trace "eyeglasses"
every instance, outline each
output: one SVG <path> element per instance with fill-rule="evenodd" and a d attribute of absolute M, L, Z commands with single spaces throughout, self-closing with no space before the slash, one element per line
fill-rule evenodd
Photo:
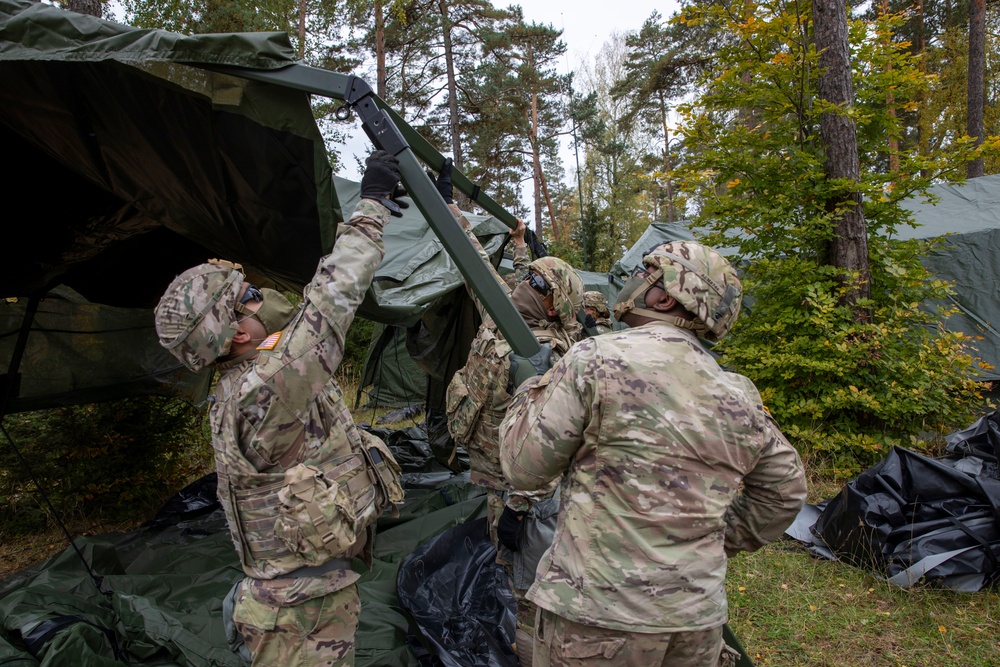
<path fill-rule="evenodd" d="M 250 301 L 261 302 L 264 298 L 262 291 L 254 285 L 248 285 L 244 293 L 239 302 L 242 306 Z"/>
<path fill-rule="evenodd" d="M 640 264 L 634 268 L 631 273 L 631 277 L 636 277 L 649 275 L 650 272 L 647 270 L 644 264 Z"/>
<path fill-rule="evenodd" d="M 544 297 L 548 297 L 552 292 L 551 286 L 538 274 L 530 271 L 526 279 L 531 287 L 532 288 Z"/>

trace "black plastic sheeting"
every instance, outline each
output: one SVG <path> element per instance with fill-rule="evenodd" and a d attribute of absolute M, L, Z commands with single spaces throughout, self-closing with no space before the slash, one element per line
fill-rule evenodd
<path fill-rule="evenodd" d="M 876 572 L 893 583 L 907 588 L 921 582 L 933 582 L 955 590 L 972 591 L 995 585 L 1000 575 L 1000 479 L 997 474 L 997 454 L 1000 450 L 1000 416 L 993 412 L 966 429 L 947 437 L 949 456 L 937 461 L 897 446 L 881 462 L 858 476 L 823 506 L 811 529 L 818 554 L 827 546 L 835 557 L 856 566 Z M 800 517 L 817 512 L 817 507 L 807 507 Z"/>
<path fill-rule="evenodd" d="M 496 550 L 488 538 L 485 517 L 452 528 L 422 545 L 401 562 L 397 582 L 397 593 L 401 606 L 409 612 L 419 628 L 425 644 L 429 646 L 440 665 L 447 667 L 516 667 L 519 663 L 512 647 L 516 626 L 515 604 L 504 569 L 496 563 Z"/>

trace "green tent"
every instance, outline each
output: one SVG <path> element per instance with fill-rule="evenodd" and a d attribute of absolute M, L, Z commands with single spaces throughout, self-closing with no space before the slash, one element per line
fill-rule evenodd
<path fill-rule="evenodd" d="M 364 87 L 357 79 L 299 66 L 285 34 L 179 35 L 156 30 L 141 30 L 27 1 L 0 0 L 0 139 L 18 168 L 8 173 L 8 189 L 28 204 L 29 223 L 16 225 L 0 275 L 0 399 L 0 414 L 48 406 L 158 392 L 178 393 L 192 399 L 204 394 L 209 375 L 193 378 L 156 344 L 150 311 L 170 280 L 184 269 L 215 255 L 242 263 L 255 283 L 298 291 L 309 281 L 319 258 L 332 246 L 336 225 L 358 199 L 358 184 L 334 178 L 305 92 L 318 87 L 345 100 Z M 442 297 L 462 284 L 461 257 L 471 252 L 475 262 L 462 271 L 486 271 L 463 234 L 435 232 L 425 221 L 451 216 L 413 155 L 432 162 L 442 156 L 390 113 L 364 122 L 385 144 L 388 119 L 403 129 L 395 144 L 417 206 L 386 232 L 387 256 L 359 314 L 383 323 L 412 327 L 429 310 L 437 322 L 461 322 L 462 303 L 444 304 Z M 498 252 L 508 227 L 494 216 L 479 217 L 476 232 L 490 252 Z M 504 219 L 511 217 L 480 192 L 477 201 Z M 113 339 L 118 362 L 112 366 L 99 349 Z M 378 100 L 368 96 L 354 105 L 366 114 Z M 472 192 L 469 180 L 456 171 L 456 185 Z M 507 300 L 490 299 L 493 307 L 513 309 Z M 471 323 L 455 339 L 471 337 Z"/>
<path fill-rule="evenodd" d="M 994 368 L 981 373 L 980 378 L 987 381 L 1000 381 L 1000 258 L 1000 175 L 992 175 L 969 180 L 961 186 L 937 185 L 930 190 L 931 200 L 915 199 L 905 202 L 904 206 L 912 212 L 918 228 L 906 227 L 897 232 L 900 239 L 930 239 L 944 236 L 944 242 L 926 257 L 923 263 L 935 276 L 951 283 L 955 293 L 947 305 L 957 307 L 960 312 L 946 322 L 947 328 L 975 337 L 973 344 L 980 358 Z"/>

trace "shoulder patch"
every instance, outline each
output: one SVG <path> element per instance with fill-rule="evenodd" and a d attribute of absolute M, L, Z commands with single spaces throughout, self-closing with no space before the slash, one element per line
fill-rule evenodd
<path fill-rule="evenodd" d="M 256 349 L 265 351 L 274 349 L 277 345 L 282 335 L 281 330 L 266 337 Z"/>

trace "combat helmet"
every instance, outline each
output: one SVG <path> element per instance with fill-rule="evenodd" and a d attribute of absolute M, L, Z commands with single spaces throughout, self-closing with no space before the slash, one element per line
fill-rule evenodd
<path fill-rule="evenodd" d="M 577 314 L 583 304 L 584 285 L 582 280 L 570 264 L 563 260 L 552 256 L 548 256 L 534 260 L 529 266 L 529 271 L 537 274 L 542 277 L 551 288 L 553 293 L 553 308 L 557 314 L 563 329 L 572 335 L 579 334 L 581 326 L 577 319 Z"/>
<path fill-rule="evenodd" d="M 742 287 L 735 270 L 723 256 L 713 249 L 693 241 L 673 241 L 656 246 L 643 256 L 644 278 L 635 277 L 623 288 L 615 306 L 616 320 L 631 311 L 693 330 L 697 335 L 711 342 L 720 341 L 729 331 L 738 317 L 742 301 Z M 641 299 L 647 289 L 661 280 L 664 290 L 695 317 L 693 322 L 647 309 Z"/>
<path fill-rule="evenodd" d="M 600 317 L 609 317 L 610 313 L 607 300 L 603 293 L 595 290 L 596 291 L 588 291 L 584 293 L 584 306 L 595 310 Z"/>
<path fill-rule="evenodd" d="M 211 260 L 182 272 L 171 282 L 155 309 L 155 326 L 160 344 L 192 371 L 197 371 L 212 365 L 220 358 L 228 354 L 238 326 L 235 308 L 245 278 L 240 265 L 218 260 Z"/>

